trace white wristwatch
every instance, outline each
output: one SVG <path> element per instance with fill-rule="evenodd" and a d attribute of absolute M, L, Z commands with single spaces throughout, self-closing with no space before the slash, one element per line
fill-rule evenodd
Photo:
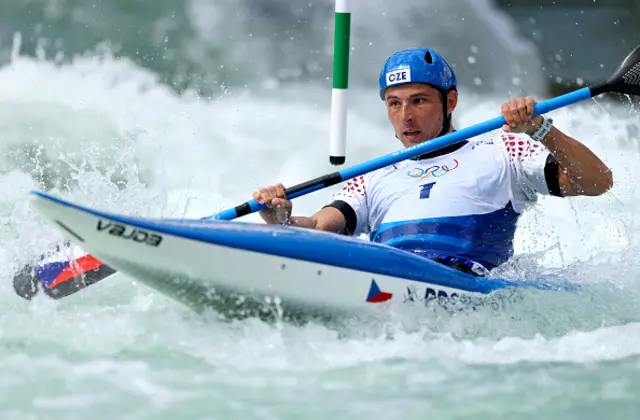
<path fill-rule="evenodd" d="M 530 136 L 533 140 L 538 142 L 545 138 L 548 133 L 550 132 L 553 125 L 553 119 L 543 116 L 542 115 L 543 121 L 539 127 L 534 133 L 530 134 Z"/>

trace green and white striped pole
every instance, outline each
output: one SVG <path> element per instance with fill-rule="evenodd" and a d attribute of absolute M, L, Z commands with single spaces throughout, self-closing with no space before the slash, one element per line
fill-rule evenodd
<path fill-rule="evenodd" d="M 332 88 L 332 95 L 330 141 L 329 153 L 330 163 L 334 165 L 341 165 L 345 163 L 346 157 L 346 134 L 347 112 L 347 98 L 349 63 L 351 14 L 349 8 L 349 0 L 336 0 L 335 5 L 334 53 Z"/>

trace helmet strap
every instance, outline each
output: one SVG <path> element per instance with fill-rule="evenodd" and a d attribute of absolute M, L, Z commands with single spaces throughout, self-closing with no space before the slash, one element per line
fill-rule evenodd
<path fill-rule="evenodd" d="M 438 88 L 441 94 L 443 107 L 443 125 L 442 130 L 438 136 L 439 137 L 444 135 L 448 133 L 451 127 L 451 119 L 452 115 L 448 111 L 448 91 L 443 90 L 445 89 Z"/>

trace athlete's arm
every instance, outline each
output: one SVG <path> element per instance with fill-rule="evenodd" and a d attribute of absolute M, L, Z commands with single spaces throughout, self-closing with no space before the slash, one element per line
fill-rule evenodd
<path fill-rule="evenodd" d="M 597 196 L 605 193 L 612 187 L 613 183 L 612 171 L 588 148 L 584 145 L 553 126 L 550 131 L 541 142 L 545 145 L 554 157 L 558 166 L 558 178 L 561 196 Z"/>
<path fill-rule="evenodd" d="M 292 226 L 308 228 L 337 233 L 345 233 L 346 223 L 345 217 L 341 211 L 334 207 L 325 207 L 310 217 L 300 216 L 295 216 L 291 217 L 290 223 Z"/>
<path fill-rule="evenodd" d="M 611 170 L 592 152 L 583 144 L 560 131 L 557 127 L 552 127 L 550 132 L 541 141 L 553 156 L 557 164 L 559 191 L 562 196 L 576 196 L 580 195 L 595 196 L 603 194 L 612 187 L 613 181 Z M 507 123 L 502 129 L 506 132 L 524 133 L 531 135 L 536 131 L 542 122 L 543 117 L 539 116 L 532 118 L 535 101 L 530 97 L 512 99 L 502 105 L 502 113 Z"/>

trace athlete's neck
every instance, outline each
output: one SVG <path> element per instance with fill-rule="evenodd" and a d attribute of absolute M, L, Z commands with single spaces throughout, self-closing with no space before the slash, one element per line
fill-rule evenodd
<path fill-rule="evenodd" d="M 469 142 L 465 140 L 460 142 L 459 142 L 441 149 L 434 151 L 425 153 L 416 157 L 410 159 L 412 160 L 420 160 L 427 159 L 444 155 L 451 153 L 459 149 Z M 452 127 L 449 133 L 456 131 Z M 427 140 L 430 141 L 432 140 Z"/>

